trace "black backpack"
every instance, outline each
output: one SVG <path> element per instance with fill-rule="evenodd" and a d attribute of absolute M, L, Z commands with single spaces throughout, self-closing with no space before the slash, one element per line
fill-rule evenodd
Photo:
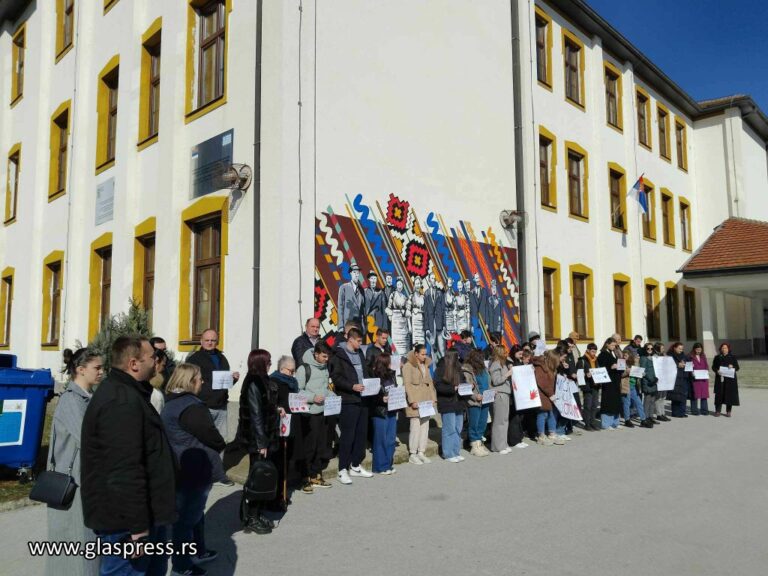
<path fill-rule="evenodd" d="M 278 471 L 276 466 L 271 460 L 265 459 L 258 459 L 251 467 L 249 471 L 248 477 L 243 487 L 240 510 L 240 516 L 241 522 L 245 523 L 248 519 L 250 515 L 248 503 L 257 502 L 268 502 L 274 500 L 277 494 L 278 482 Z"/>

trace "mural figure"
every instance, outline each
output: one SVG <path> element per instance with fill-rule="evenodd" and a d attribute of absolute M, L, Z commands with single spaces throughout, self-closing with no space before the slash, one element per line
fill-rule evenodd
<path fill-rule="evenodd" d="M 445 299 L 443 291 L 437 287 L 435 273 L 430 273 L 427 278 L 427 288 L 424 293 L 424 322 L 425 338 L 431 347 L 433 358 L 436 360 L 444 355 L 445 347 L 445 338 L 443 334 L 445 323 Z"/>
<path fill-rule="evenodd" d="M 488 295 L 486 289 L 482 286 L 482 282 L 478 273 L 475 273 L 473 277 L 474 286 L 470 294 L 470 311 L 471 323 L 473 327 L 479 327 L 481 318 L 485 323 L 487 316 L 487 307 Z"/>
<path fill-rule="evenodd" d="M 446 280 L 446 285 L 444 293 L 444 298 L 445 320 L 444 327 L 447 334 L 457 333 L 456 299 L 457 297 L 456 293 L 453 288 L 453 278 L 449 277 Z"/>
<path fill-rule="evenodd" d="M 493 332 L 503 333 L 502 303 L 497 292 L 497 284 L 495 280 L 491 280 L 491 293 L 488 299 L 487 312 L 487 317 L 486 319 L 488 331 Z"/>
<path fill-rule="evenodd" d="M 409 325 L 411 336 L 411 345 L 421 344 L 425 344 L 424 319 L 424 312 L 425 298 L 423 292 L 421 279 L 417 277 L 414 281 L 414 289 L 408 301 L 407 310 L 407 315 L 409 319 Z"/>
<path fill-rule="evenodd" d="M 468 330 L 470 325 L 470 313 L 468 297 L 465 289 L 465 283 L 460 278 L 456 284 L 457 291 L 455 297 L 455 319 L 456 325 L 454 333 L 460 333 L 465 330 Z"/>
<path fill-rule="evenodd" d="M 398 353 L 404 354 L 411 350 L 410 331 L 408 316 L 408 297 L 404 290 L 404 285 L 403 280 L 398 278 L 395 288 L 389 298 L 386 313 L 389 319 L 391 326 L 390 334 L 393 345 Z"/>
<path fill-rule="evenodd" d="M 372 318 L 376 328 L 387 328 L 388 320 L 385 310 L 386 306 L 384 291 L 377 287 L 378 282 L 378 278 L 375 272 L 371 270 L 368 275 L 368 288 L 365 289 L 364 294 L 366 309 L 366 317 Z M 367 332 L 367 322 L 363 326 Z"/>
<path fill-rule="evenodd" d="M 390 272 L 386 272 L 384 278 L 384 289 L 383 287 L 385 308 L 388 304 L 390 300 L 391 295 L 395 292 L 395 287 L 393 284 L 393 274 Z M 389 315 L 385 315 L 386 321 L 386 329 L 391 333 L 391 320 Z"/>
<path fill-rule="evenodd" d="M 339 289 L 338 302 L 338 317 L 337 326 L 339 330 L 343 330 L 344 325 L 351 320 L 358 322 L 363 327 L 363 313 L 365 309 L 365 296 L 359 280 L 360 276 L 360 269 L 358 265 L 354 263 L 349 267 L 349 282 L 342 284 Z"/>

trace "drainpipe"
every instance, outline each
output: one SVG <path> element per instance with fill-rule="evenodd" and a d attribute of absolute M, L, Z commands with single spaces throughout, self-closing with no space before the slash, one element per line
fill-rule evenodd
<path fill-rule="evenodd" d="M 253 307 L 251 349 L 259 348 L 260 291 L 260 273 L 261 269 L 260 254 L 261 217 L 260 204 L 260 162 L 261 140 L 261 82 L 262 60 L 262 30 L 263 0 L 257 0 L 255 63 L 255 91 L 254 114 L 254 145 L 253 178 L 254 193 L 253 206 Z"/>

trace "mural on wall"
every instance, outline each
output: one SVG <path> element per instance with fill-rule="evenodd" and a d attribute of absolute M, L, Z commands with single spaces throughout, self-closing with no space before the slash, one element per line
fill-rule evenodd
<path fill-rule="evenodd" d="M 347 321 L 358 321 L 371 340 L 378 327 L 388 328 L 395 351 L 405 354 L 417 343 L 425 343 L 431 356 L 440 358 L 459 332 L 470 330 L 477 346 L 484 347 L 491 333 L 499 332 L 507 346 L 520 342 L 516 250 L 503 246 L 491 228 L 480 231 L 479 238 L 470 223 L 463 221 L 449 228 L 440 215 L 430 212 L 422 224 L 409 202 L 390 193 L 386 206 L 365 203 L 361 193 L 352 200 L 348 199 L 341 213 L 330 206 L 316 217 L 314 313 L 321 323 L 321 334 L 341 330 Z"/>

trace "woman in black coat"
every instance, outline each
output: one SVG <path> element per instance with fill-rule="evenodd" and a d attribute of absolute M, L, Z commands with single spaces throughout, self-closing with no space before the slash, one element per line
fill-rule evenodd
<path fill-rule="evenodd" d="M 458 387 L 461 381 L 462 373 L 457 351 L 453 349 L 447 350 L 445 356 L 438 361 L 434 378 L 434 383 L 437 396 L 438 410 L 442 417 L 441 440 L 442 455 L 445 460 L 455 463 L 460 462 L 466 459 L 460 454 L 461 444 L 461 433 L 463 425 L 464 413 L 467 409 L 467 402 L 458 395 Z"/>
<path fill-rule="evenodd" d="M 730 344 L 724 343 L 720 345 L 719 353 L 715 358 L 712 365 L 712 369 L 715 373 L 715 382 L 714 386 L 716 411 L 715 416 L 720 417 L 722 404 L 726 404 L 726 417 L 731 417 L 731 412 L 732 406 L 739 406 L 739 396 L 737 379 L 735 373 L 733 378 L 720 376 L 719 369 L 722 367 L 734 369 L 736 373 L 739 369 L 738 361 L 730 351 Z"/>
<path fill-rule="evenodd" d="M 691 373 L 685 371 L 685 365 L 688 359 L 684 352 L 684 345 L 680 342 L 675 342 L 669 349 L 667 355 L 673 358 L 677 367 L 677 374 L 674 389 L 668 392 L 667 396 L 671 401 L 671 413 L 672 417 L 683 418 L 687 417 L 686 410 L 686 403 L 690 395 L 691 389 Z"/>
<path fill-rule="evenodd" d="M 620 420 L 620 415 L 622 410 L 621 379 L 623 371 L 617 369 L 617 360 L 614 354 L 617 344 L 611 337 L 605 342 L 597 359 L 598 367 L 606 369 L 612 382 L 602 384 L 602 394 L 600 408 L 602 428 L 606 430 L 614 429 L 618 429 Z"/>

